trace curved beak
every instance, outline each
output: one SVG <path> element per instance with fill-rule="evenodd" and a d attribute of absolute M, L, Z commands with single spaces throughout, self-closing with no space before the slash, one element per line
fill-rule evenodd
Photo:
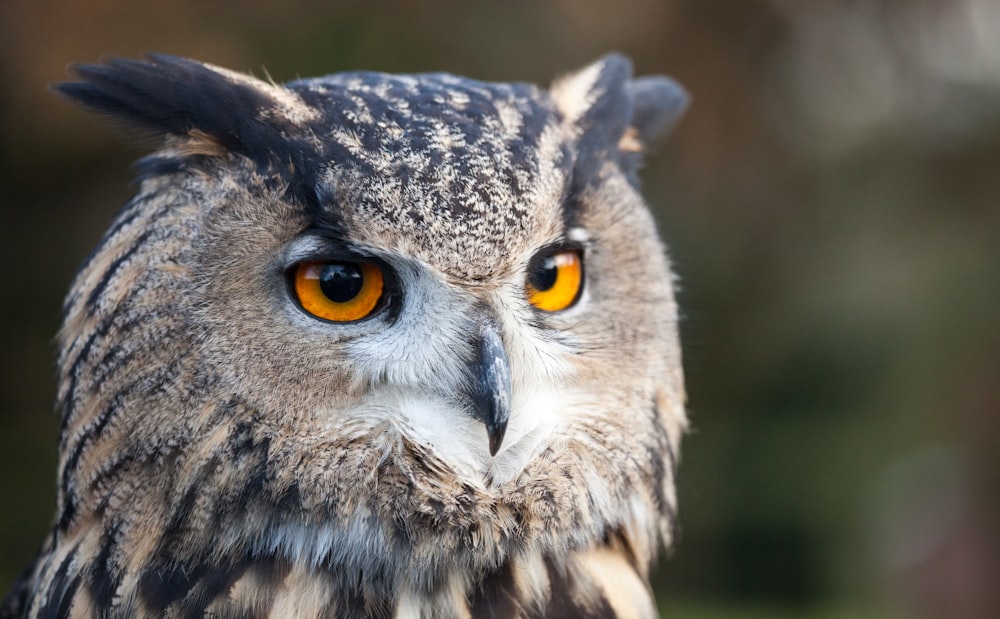
<path fill-rule="evenodd" d="M 476 418 L 485 424 L 488 436 L 490 454 L 495 456 L 503 441 L 509 417 L 512 395 L 510 364 L 497 325 L 488 320 L 481 327 L 478 348 L 478 354 L 473 366 L 471 392 L 471 397 Z"/>

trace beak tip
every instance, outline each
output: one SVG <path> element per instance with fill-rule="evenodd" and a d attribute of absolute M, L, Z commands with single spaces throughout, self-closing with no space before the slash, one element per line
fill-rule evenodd
<path fill-rule="evenodd" d="M 505 435 L 506 427 L 506 422 L 487 428 L 489 439 L 489 448 L 491 457 L 495 457 L 501 446 Z"/>

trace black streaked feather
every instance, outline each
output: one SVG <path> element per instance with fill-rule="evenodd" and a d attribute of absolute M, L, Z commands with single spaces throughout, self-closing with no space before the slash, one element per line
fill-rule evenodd
<path fill-rule="evenodd" d="M 550 584 L 551 594 L 546 608 L 545 617 L 549 619 L 615 619 L 616 614 L 604 596 L 594 592 L 590 597 L 590 604 L 582 601 L 589 596 L 581 595 L 580 587 L 583 583 L 571 575 L 566 564 L 558 563 L 554 557 L 545 557 L 545 564 Z"/>
<path fill-rule="evenodd" d="M 142 128 L 159 133 L 187 135 L 194 129 L 209 135 L 225 148 L 255 158 L 261 146 L 281 144 L 280 131 L 288 125 L 280 117 L 263 120 L 262 111 L 275 107 L 275 102 L 259 89 L 232 81 L 202 64 L 183 58 L 157 54 L 149 56 L 148 62 L 113 57 L 104 65 L 75 65 L 71 68 L 82 81 L 55 84 L 56 90 L 95 111 L 136 124 Z"/>
<path fill-rule="evenodd" d="M 605 151 L 617 145 L 619 139 L 629 124 L 632 114 L 632 96 L 628 86 L 632 73 L 632 63 L 627 57 L 617 54 L 610 54 L 601 59 L 600 72 L 590 90 L 590 96 L 594 98 L 592 104 L 576 122 L 584 132 L 578 147 L 585 156 L 592 150 Z"/>
<path fill-rule="evenodd" d="M 673 80 L 663 76 L 632 78 L 632 63 L 627 57 L 617 54 L 610 54 L 602 58 L 599 75 L 591 86 L 589 96 L 593 98 L 593 103 L 575 123 L 581 128 L 581 138 L 577 146 L 577 167 L 573 178 L 599 182 L 599 166 L 605 161 L 616 160 L 634 186 L 638 186 L 638 170 L 642 161 L 642 151 L 619 150 L 619 142 L 629 129 L 634 131 L 640 147 L 646 147 L 670 131 L 686 110 L 689 100 L 687 92 Z"/>
<path fill-rule="evenodd" d="M 528 609 L 521 609 L 517 597 L 517 591 L 510 563 L 506 563 L 495 573 L 485 578 L 482 583 L 476 590 L 469 607 L 472 617 L 510 617 L 519 616 L 518 611 L 524 611 Z"/>
<path fill-rule="evenodd" d="M 92 110 L 156 135 L 190 136 L 200 134 L 209 138 L 228 151 L 247 157 L 263 168 L 278 176 L 293 197 L 307 204 L 316 203 L 311 162 L 317 159 L 314 147 L 307 141 L 308 132 L 301 131 L 282 113 L 281 106 L 262 88 L 238 81 L 195 61 L 163 54 L 152 54 L 146 62 L 112 57 L 104 64 L 83 64 L 70 67 L 81 81 L 54 84 L 55 90 Z M 144 160 L 141 171 L 145 174 L 151 172 L 176 171 L 183 168 L 183 159 L 154 157 Z"/>

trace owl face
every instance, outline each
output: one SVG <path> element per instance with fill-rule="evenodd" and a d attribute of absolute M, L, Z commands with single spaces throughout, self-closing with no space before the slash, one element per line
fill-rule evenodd
<path fill-rule="evenodd" d="M 251 555 L 365 573 L 382 582 L 434 587 L 458 566 L 473 573 L 494 569 L 513 556 L 588 548 L 612 531 L 623 536 L 644 566 L 669 534 L 674 509 L 673 464 L 685 415 L 672 274 L 635 180 L 639 150 L 673 123 L 685 105 L 682 90 L 665 78 L 632 79 L 627 61 L 612 55 L 543 91 L 524 84 L 488 84 L 447 75 L 345 74 L 275 86 L 211 66 L 169 57 L 77 68 L 84 81 L 60 87 L 69 96 L 164 135 L 165 147 L 143 161 L 140 193 L 122 212 L 74 283 L 60 340 L 62 428 L 58 535 L 105 546 L 121 574 L 186 562 L 218 565 Z"/>

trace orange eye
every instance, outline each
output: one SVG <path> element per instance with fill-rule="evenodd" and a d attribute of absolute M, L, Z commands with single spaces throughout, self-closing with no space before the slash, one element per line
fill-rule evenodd
<path fill-rule="evenodd" d="M 369 315 L 378 305 L 383 293 L 384 281 L 382 270 L 377 264 L 366 262 L 302 262 L 295 267 L 293 283 L 294 292 L 302 308 L 314 316 L 328 321 L 345 322 L 359 320 Z"/>
<path fill-rule="evenodd" d="M 531 304 L 544 311 L 554 312 L 566 309 L 575 303 L 582 289 L 583 275 L 582 255 L 576 251 L 559 251 L 535 261 L 529 270 L 526 286 L 526 293 Z"/>

